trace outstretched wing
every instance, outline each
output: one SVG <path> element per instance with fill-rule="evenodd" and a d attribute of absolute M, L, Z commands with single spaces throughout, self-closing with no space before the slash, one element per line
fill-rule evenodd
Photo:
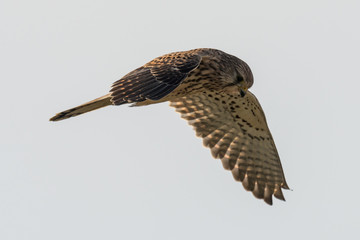
<path fill-rule="evenodd" d="M 192 95 L 172 100 L 170 106 L 175 107 L 177 112 L 181 113 L 181 117 L 187 120 L 195 129 L 197 136 L 202 137 L 204 145 L 210 148 L 213 156 L 220 159 L 225 169 L 231 170 L 235 180 L 242 182 L 245 189 L 253 192 L 255 197 L 263 199 L 268 204 L 272 205 L 272 195 L 281 200 L 285 200 L 281 188 L 288 189 L 278 154 L 272 137 L 267 125 L 264 113 L 259 103 L 254 95 L 249 90 L 244 98 L 225 93 L 204 92 L 203 94 Z"/>
<path fill-rule="evenodd" d="M 124 76 L 124 77 L 114 83 L 110 91 L 113 104 L 118 105 L 131 102 L 140 102 L 148 99 L 153 100 L 158 100 L 164 97 L 173 91 L 188 75 L 191 71 L 197 68 L 201 61 L 201 56 L 200 56 L 193 52 L 177 52 L 175 53 L 171 53 L 157 58 Z"/>

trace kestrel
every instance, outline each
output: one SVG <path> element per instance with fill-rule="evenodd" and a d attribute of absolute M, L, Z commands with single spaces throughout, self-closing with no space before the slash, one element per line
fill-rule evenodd
<path fill-rule="evenodd" d="M 119 105 L 130 103 L 134 106 L 143 106 L 168 101 L 195 130 L 198 137 L 202 137 L 204 146 L 209 147 L 214 158 L 221 159 L 224 168 L 231 171 L 235 180 L 241 181 L 245 189 L 252 192 L 254 196 L 272 205 L 272 195 L 281 200 L 285 200 L 281 189 L 290 189 L 287 185 L 275 143 L 269 130 L 264 113 L 256 97 L 248 90 L 253 84 L 253 76 L 250 68 L 245 62 L 236 57 L 219 50 L 206 48 L 201 48 L 187 51 L 170 53 L 159 57 L 132 71 L 113 84 L 109 93 L 99 98 L 74 108 L 56 114 L 50 121 L 58 121 L 75 116 L 110 105 Z"/>

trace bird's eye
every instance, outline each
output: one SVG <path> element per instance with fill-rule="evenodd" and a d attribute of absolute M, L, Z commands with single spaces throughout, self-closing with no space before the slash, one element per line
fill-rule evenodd
<path fill-rule="evenodd" d="M 243 76 L 239 75 L 237 75 L 236 82 L 239 83 L 243 82 L 244 80 Z"/>

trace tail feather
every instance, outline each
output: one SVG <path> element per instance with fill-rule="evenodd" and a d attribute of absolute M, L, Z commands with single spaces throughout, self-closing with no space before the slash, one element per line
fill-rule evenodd
<path fill-rule="evenodd" d="M 56 114 L 54 117 L 50 118 L 50 121 L 57 121 L 65 119 L 79 115 L 88 112 L 104 107 L 112 104 L 111 100 L 111 96 L 112 95 L 108 94 L 106 95 L 81 105 Z"/>

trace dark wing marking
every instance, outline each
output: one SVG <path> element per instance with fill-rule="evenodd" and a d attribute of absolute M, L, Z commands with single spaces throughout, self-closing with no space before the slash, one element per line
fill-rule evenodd
<path fill-rule="evenodd" d="M 170 93 L 187 77 L 190 72 L 198 67 L 201 61 L 201 57 L 195 53 L 187 52 L 178 52 L 165 55 L 157 58 L 124 76 L 124 77 L 114 83 L 110 91 L 112 98 L 113 105 L 119 105 L 124 103 L 144 101 L 148 99 L 153 100 L 158 100 L 164 97 Z"/>

